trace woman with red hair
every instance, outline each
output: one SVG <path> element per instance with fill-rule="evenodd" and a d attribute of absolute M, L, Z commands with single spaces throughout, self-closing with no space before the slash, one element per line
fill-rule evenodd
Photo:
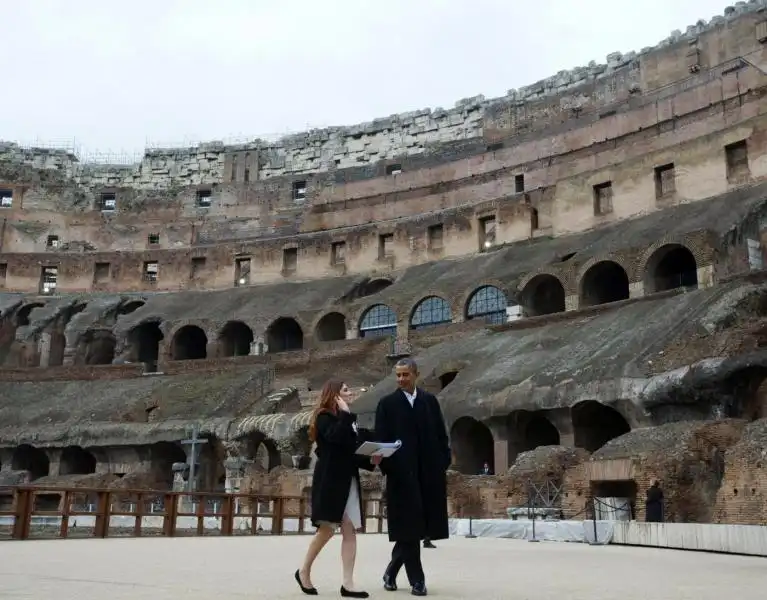
<path fill-rule="evenodd" d="M 310 596 L 319 594 L 311 582 L 311 569 L 315 559 L 340 526 L 342 535 L 341 550 L 343 573 L 343 582 L 340 591 L 342 597 L 367 598 L 368 592 L 355 590 L 353 577 L 356 554 L 356 531 L 362 527 L 363 511 L 361 498 L 359 468 L 373 471 L 381 459 L 356 455 L 355 451 L 362 441 L 356 423 L 356 416 L 349 409 L 352 393 L 343 381 L 332 379 L 325 383 L 313 413 L 309 431 L 310 441 L 315 442 L 317 459 L 313 474 L 311 492 L 311 522 L 317 530 L 309 546 L 302 567 L 295 572 L 295 578 L 302 591 Z"/>

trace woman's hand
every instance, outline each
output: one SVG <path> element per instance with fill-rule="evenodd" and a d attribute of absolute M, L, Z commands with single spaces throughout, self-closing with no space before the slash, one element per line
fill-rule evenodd
<path fill-rule="evenodd" d="M 380 455 L 372 455 L 371 458 L 371 463 L 376 466 L 380 464 L 382 460 L 383 457 Z"/>
<path fill-rule="evenodd" d="M 350 412 L 349 406 L 347 404 L 343 399 L 339 397 L 336 400 L 339 410 L 346 412 Z"/>

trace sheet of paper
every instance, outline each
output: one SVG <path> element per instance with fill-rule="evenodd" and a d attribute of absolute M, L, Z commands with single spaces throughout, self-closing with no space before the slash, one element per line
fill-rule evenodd
<path fill-rule="evenodd" d="M 356 454 L 368 456 L 380 456 L 384 458 L 388 458 L 402 446 L 401 441 L 398 440 L 394 442 L 365 442 L 358 447 L 356 451 Z"/>

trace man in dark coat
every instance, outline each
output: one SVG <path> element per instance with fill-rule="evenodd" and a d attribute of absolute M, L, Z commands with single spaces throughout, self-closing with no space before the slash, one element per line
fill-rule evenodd
<path fill-rule="evenodd" d="M 395 542 L 391 558 L 383 577 L 385 590 L 396 591 L 396 576 L 404 564 L 413 595 L 424 597 L 427 593 L 420 554 L 420 541 L 424 539 L 435 540 L 446 539 L 449 535 L 447 508 L 447 494 L 446 471 L 452 461 L 445 424 L 441 409 L 435 396 L 416 386 L 418 372 L 416 362 L 406 357 L 394 365 L 399 389 L 395 392 L 380 399 L 377 407 L 375 421 L 375 435 L 378 440 L 388 442 L 400 440 L 403 444 L 391 457 L 383 459 L 380 466 L 386 477 L 386 502 L 389 540 Z"/>
<path fill-rule="evenodd" d="M 664 497 L 658 481 L 656 480 L 647 491 L 646 496 L 646 501 L 645 505 L 646 511 L 646 522 L 663 522 L 663 503 Z"/>

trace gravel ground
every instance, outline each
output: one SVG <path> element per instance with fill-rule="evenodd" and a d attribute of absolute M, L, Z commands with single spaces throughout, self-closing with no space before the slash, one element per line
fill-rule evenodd
<path fill-rule="evenodd" d="M 310 538 L 305 535 L 249 538 L 178 538 L 82 540 L 49 540 L 0 543 L 0 598 L 11 600 L 104 600 L 178 600 L 254 598 L 275 599 L 303 597 L 292 578 Z M 762 558 L 652 549 L 549 542 L 536 543 L 492 538 L 454 538 L 437 542 L 437 549 L 422 551 L 429 595 L 447 599 L 522 599 L 655 600 L 720 600 L 736 593 L 738 600 L 763 600 L 767 561 Z M 392 594 L 381 589 L 381 575 L 392 547 L 385 536 L 372 534 L 359 536 L 357 585 L 371 592 L 371 596 L 392 599 L 409 595 L 404 569 L 399 577 L 400 590 Z M 319 558 L 312 577 L 322 596 L 340 596 L 340 538 L 335 538 Z"/>

